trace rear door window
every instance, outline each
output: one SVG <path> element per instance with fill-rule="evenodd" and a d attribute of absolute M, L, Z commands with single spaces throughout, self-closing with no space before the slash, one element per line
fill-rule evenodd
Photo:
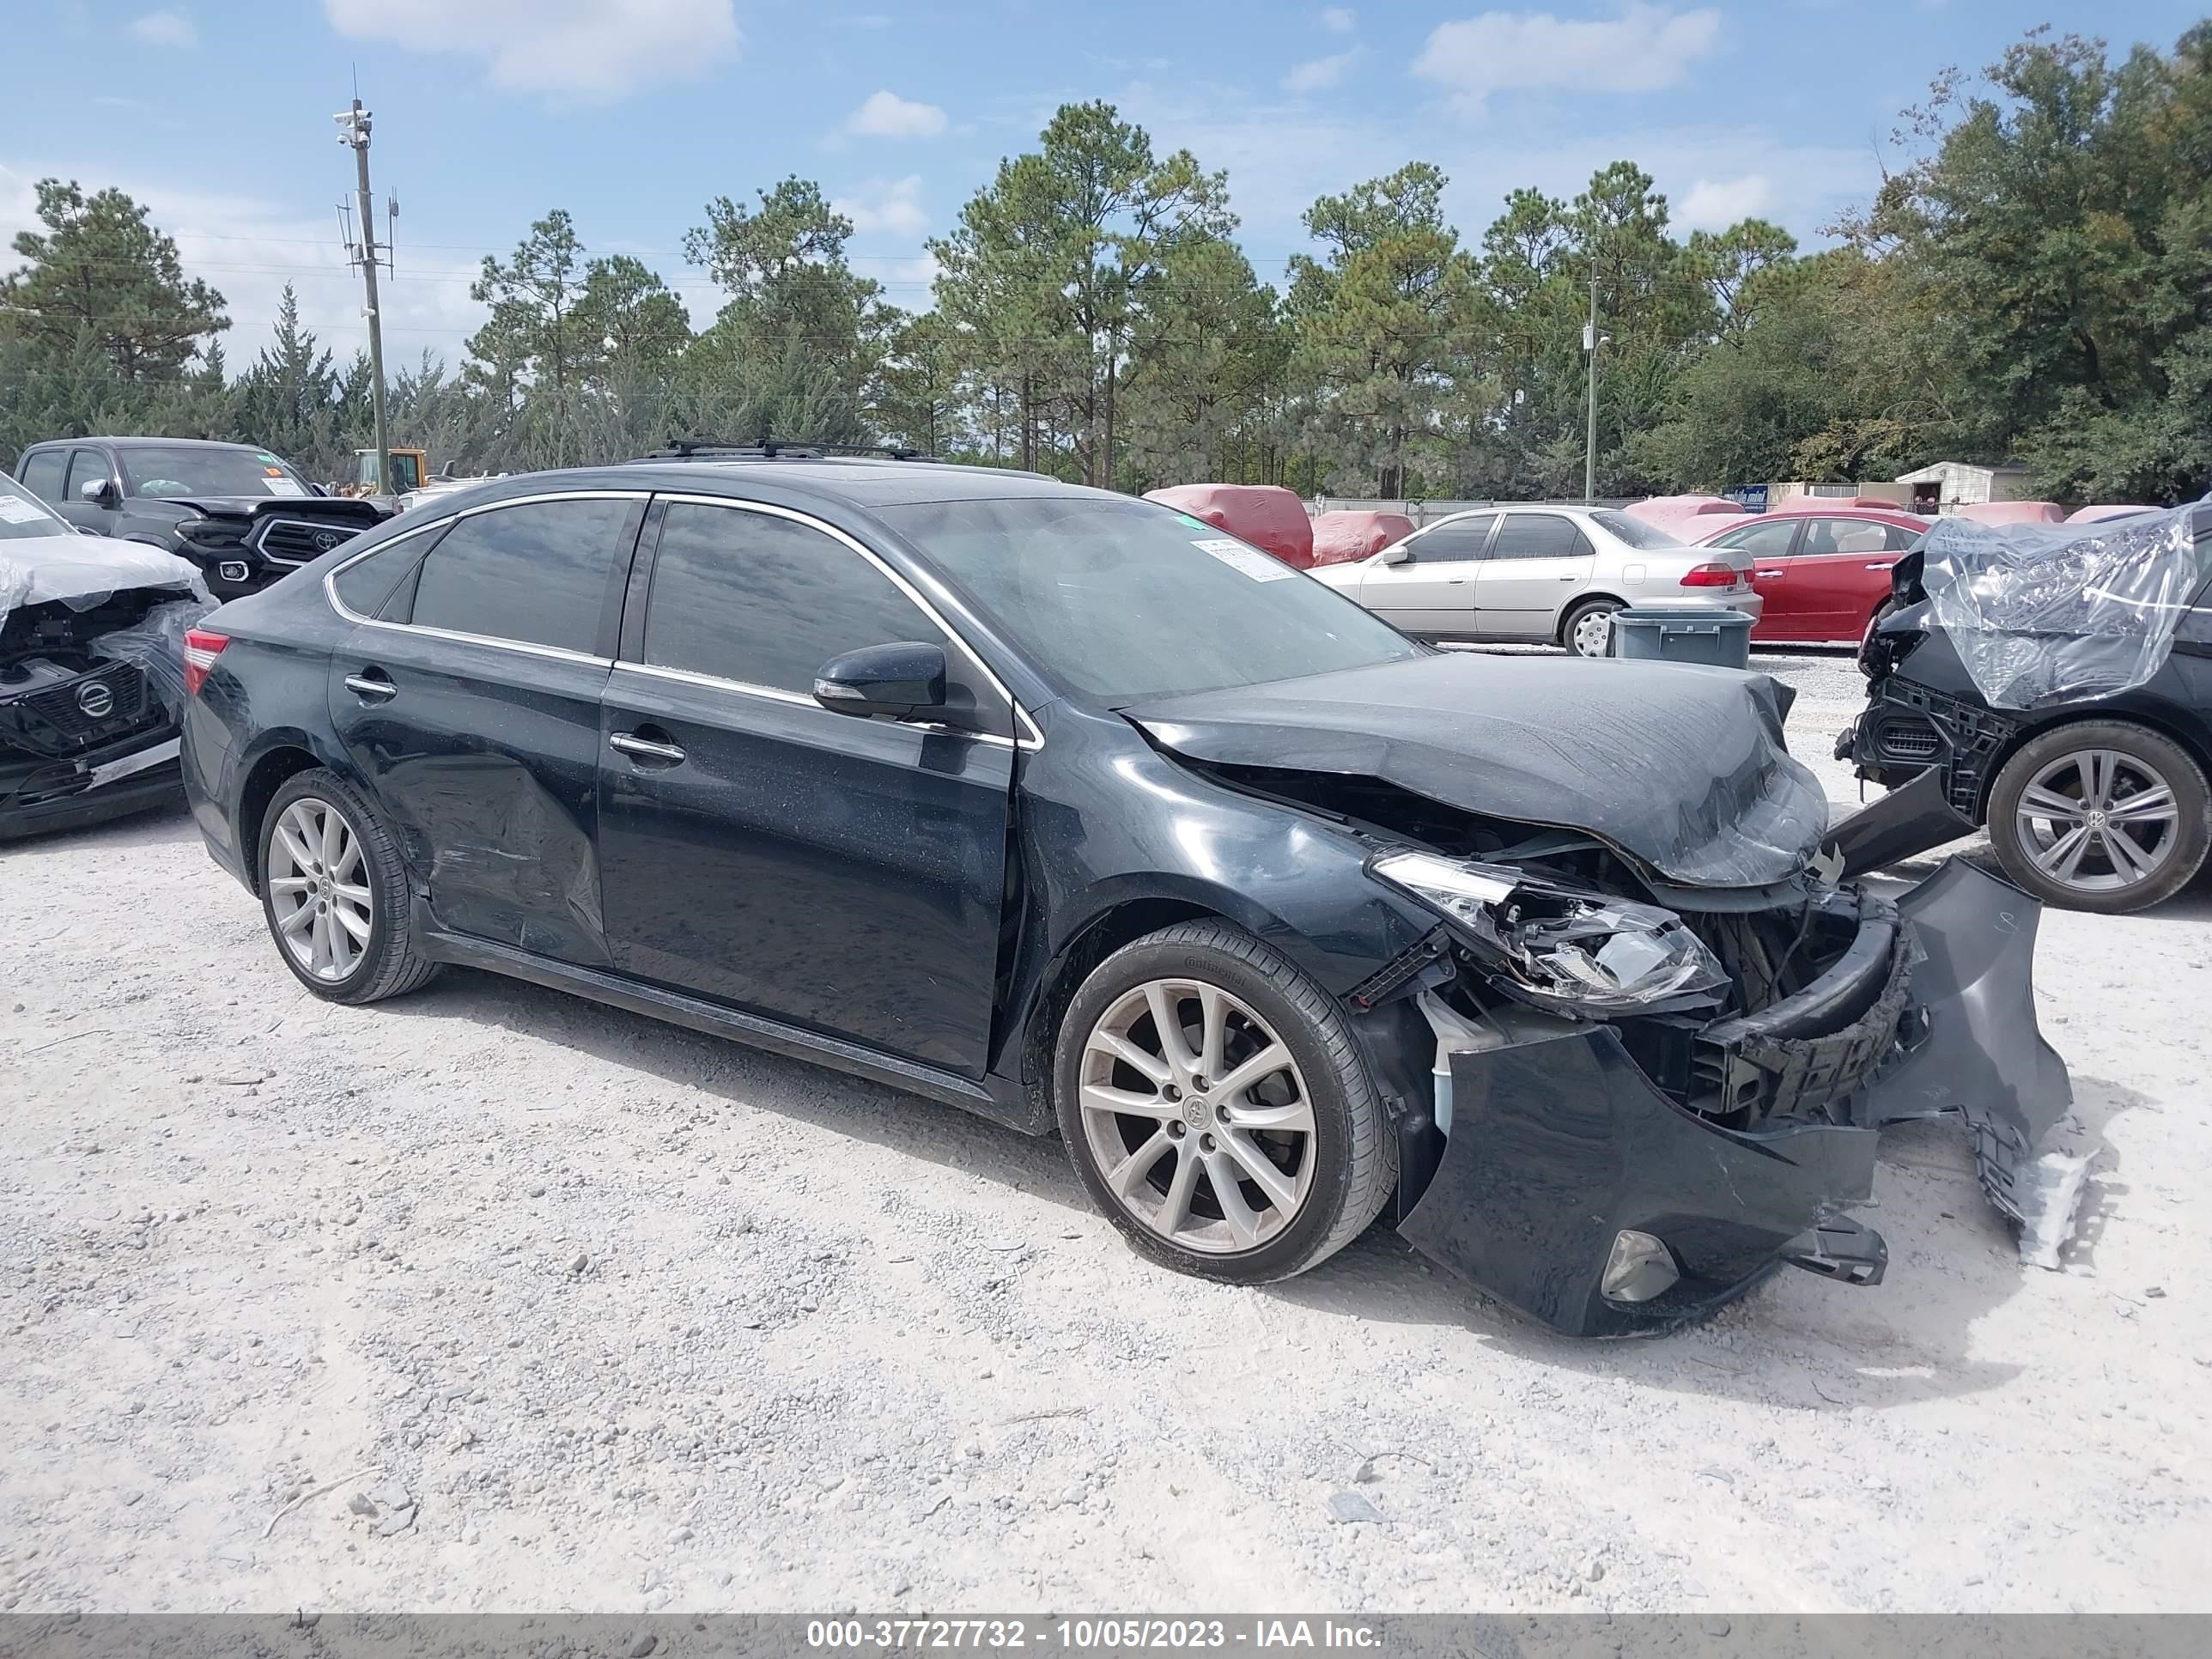
<path fill-rule="evenodd" d="M 1406 562 L 1417 564 L 1469 562 L 1480 559 L 1497 515 L 1486 514 L 1441 524 L 1404 543 L 1408 556 Z"/>
<path fill-rule="evenodd" d="M 594 655 L 600 654 L 618 564 L 625 575 L 642 503 L 636 500 L 576 497 L 491 508 L 464 517 L 441 539 L 422 564 L 408 617 L 413 625 Z"/>
<path fill-rule="evenodd" d="M 820 529 L 772 514 L 678 501 L 667 507 L 655 554 L 643 633 L 643 659 L 647 664 L 811 697 L 815 674 L 832 657 L 865 647 L 908 641 L 948 645 L 942 632 L 904 592 L 869 561 Z"/>
<path fill-rule="evenodd" d="M 1575 556 L 1591 554 L 1594 550 L 1577 526 L 1564 515 L 1528 513 L 1507 513 L 1489 556 L 1493 560 Z"/>
<path fill-rule="evenodd" d="M 1802 550 L 1803 556 L 1876 553 L 1887 550 L 1888 526 L 1873 520 L 1841 519 L 1816 519 L 1808 521 Z"/>
<path fill-rule="evenodd" d="M 65 452 L 57 449 L 47 449 L 27 455 L 20 465 L 18 480 L 26 491 L 50 505 L 58 504 L 67 499 L 64 492 L 64 463 Z"/>
<path fill-rule="evenodd" d="M 1740 549 L 1751 553 L 1755 559 L 1781 558 L 1790 556 L 1799 526 L 1795 520 L 1778 520 L 1732 531 L 1715 539 L 1712 545 L 1729 549 Z"/>

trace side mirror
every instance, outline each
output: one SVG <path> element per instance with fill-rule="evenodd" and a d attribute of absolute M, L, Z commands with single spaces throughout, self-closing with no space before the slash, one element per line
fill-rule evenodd
<path fill-rule="evenodd" d="M 1383 565 L 1393 566 L 1408 562 L 1412 556 L 1407 542 L 1401 542 L 1383 550 L 1379 556 L 1379 562 Z"/>
<path fill-rule="evenodd" d="M 942 708 L 945 702 L 946 659 L 941 647 L 932 643 L 901 642 L 865 647 L 832 659 L 817 671 L 812 685 L 815 700 L 827 709 L 858 716 L 906 717 L 921 709 Z"/>
<path fill-rule="evenodd" d="M 104 477 L 87 480 L 80 488 L 79 495 L 82 500 L 92 506 L 105 508 L 113 507 L 117 499 L 117 492 L 112 478 Z"/>

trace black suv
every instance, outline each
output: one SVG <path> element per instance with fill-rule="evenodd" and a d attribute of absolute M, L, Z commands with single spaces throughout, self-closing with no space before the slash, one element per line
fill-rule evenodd
<path fill-rule="evenodd" d="M 1850 1283 L 1881 1276 L 1882 1242 L 1840 1212 L 1869 1193 L 1880 1123 L 1955 1107 L 1972 1126 L 1985 1188 L 2014 1217 L 2033 1206 L 2015 1178 L 2070 1099 L 2064 1066 L 2038 1036 L 2029 987 L 2034 903 L 1963 862 L 1893 902 L 1847 880 L 1850 836 L 1826 852 L 1824 791 L 1780 742 L 1786 691 L 1765 676 L 1625 662 L 1435 653 L 1276 560 L 1169 507 L 1024 475 L 900 460 L 766 458 L 641 464 L 507 479 L 449 497 L 211 617 L 191 635 L 185 787 L 212 856 L 258 896 L 281 959 L 315 995 L 358 1004 L 416 989 L 447 963 L 484 968 L 866 1076 L 1065 1141 L 1081 1183 L 1140 1251 L 1187 1273 L 1253 1283 L 1304 1270 L 1385 1214 L 1419 1249 L 1555 1328 L 1583 1335 L 1650 1328 L 1716 1305 L 1784 1261 Z"/>
<path fill-rule="evenodd" d="M 15 470 L 19 483 L 80 529 L 104 536 L 146 543 L 184 557 L 200 569 L 209 590 L 220 600 L 256 591 L 390 516 L 387 509 L 369 501 L 328 497 L 276 455 L 249 446 L 183 439 L 95 437 L 40 443 L 25 450 Z"/>
<path fill-rule="evenodd" d="M 1869 634 L 1861 659 L 1870 680 L 1868 708 L 1836 739 L 1836 756 L 1855 761 L 1860 777 L 1901 791 L 1910 786 L 1926 803 L 1921 842 L 1936 846 L 1984 825 L 2008 875 L 2048 903 L 2109 915 L 2136 911 L 2170 898 L 2198 875 L 2212 844 L 2212 504 L 2110 521 L 2083 532 L 2050 597 L 1996 560 L 1973 583 L 1997 621 L 2015 626 L 1948 629 L 1940 621 L 1923 580 L 1929 533 L 1893 571 L 1893 610 Z M 2115 668 L 2150 647 L 2147 629 L 2171 622 L 2163 657 L 2142 683 L 2115 688 Z M 2150 574 L 2166 591 L 2157 603 L 2131 602 L 2125 589 Z M 2011 680 L 2005 706 L 1996 704 L 1979 683 L 1997 672 Z M 2003 616 L 1998 601 L 2017 591 L 2021 616 Z"/>

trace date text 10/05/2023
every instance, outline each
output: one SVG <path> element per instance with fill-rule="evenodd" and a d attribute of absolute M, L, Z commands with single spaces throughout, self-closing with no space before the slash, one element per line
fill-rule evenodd
<path fill-rule="evenodd" d="M 805 1639 L 810 1649 L 856 1650 L 945 1650 L 988 1654 L 1033 1649 L 1079 1651 L 1172 1650 L 1184 1649 L 1376 1649 L 1382 1645 L 1381 1632 L 1370 1624 L 1325 1619 L 1252 1617 L 1242 1620 L 1091 1617 L 1048 1619 L 904 1617 L 809 1620 Z"/>

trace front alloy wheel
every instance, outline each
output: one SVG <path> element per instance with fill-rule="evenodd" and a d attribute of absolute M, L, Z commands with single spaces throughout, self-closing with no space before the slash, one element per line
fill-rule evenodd
<path fill-rule="evenodd" d="M 1054 1102 L 1060 1134 L 1082 1185 L 1137 1251 L 1188 1274 L 1243 1284 L 1267 1283 L 1300 1273 L 1346 1244 L 1381 1212 L 1397 1181 L 1397 1136 L 1340 1004 L 1271 945 L 1219 919 L 1176 923 L 1115 951 L 1089 973 L 1059 1019 L 1054 1064 Z"/>
<path fill-rule="evenodd" d="M 1249 1250 L 1280 1233 L 1297 1215 L 1313 1183 L 1315 1116 L 1303 1075 L 1281 1039 L 1252 1009 L 1218 986 L 1191 979 L 1149 980 L 1124 994 L 1095 1023 L 1085 1042 L 1079 1098 L 1085 1138 L 1110 1194 L 1133 1219 L 1182 1248 L 1206 1254 Z"/>
<path fill-rule="evenodd" d="M 2069 908 L 2115 914 L 2141 909 L 2179 891 L 2205 860 L 2211 808 L 2203 773 L 2186 753 L 2160 734 L 2118 721 L 2064 726 L 2033 739 L 2008 761 L 1991 789 L 1987 820 L 1992 843 L 2009 876 L 2041 898 Z"/>
<path fill-rule="evenodd" d="M 271 912 L 278 939 L 298 969 L 317 980 L 334 984 L 349 979 L 373 940 L 375 919 L 362 837 L 334 804 L 311 795 L 293 800 L 278 817 L 271 836 L 266 877 Z"/>

